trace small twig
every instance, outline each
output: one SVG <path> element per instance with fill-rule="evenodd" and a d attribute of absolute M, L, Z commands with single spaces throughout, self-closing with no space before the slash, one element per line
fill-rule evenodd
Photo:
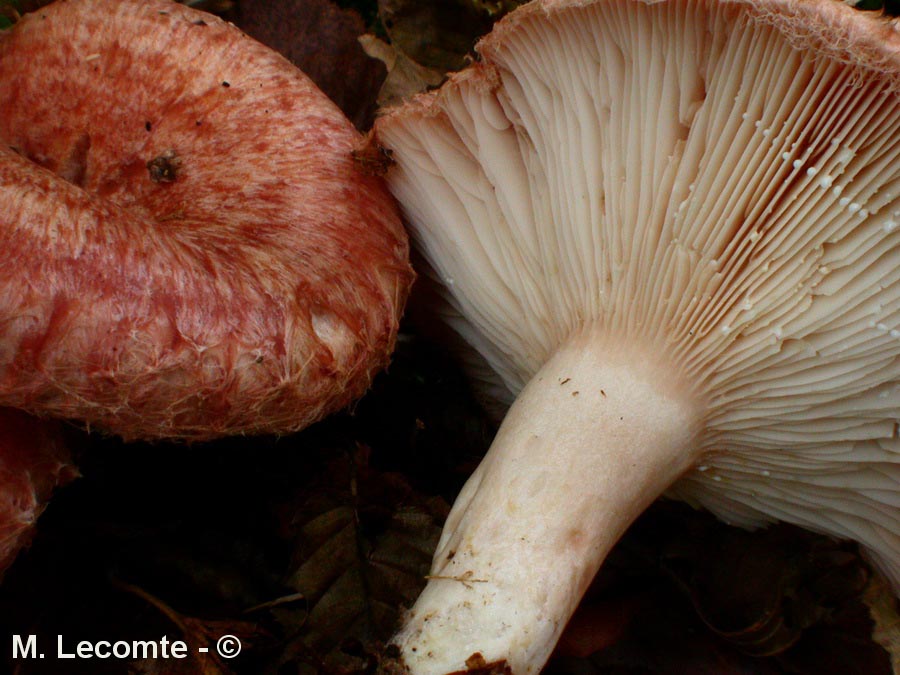
<path fill-rule="evenodd" d="M 155 608 L 170 620 L 184 635 L 188 635 L 189 629 L 181 617 L 175 610 L 158 598 L 139 587 L 117 579 L 112 579 L 112 585 L 117 588 L 140 598 Z"/>
<path fill-rule="evenodd" d="M 464 584 L 467 588 L 471 588 L 471 584 L 478 583 L 487 583 L 488 579 L 472 578 L 473 572 L 471 571 L 466 571 L 462 576 L 440 575 L 427 575 L 423 578 L 427 580 L 445 580 L 456 581 Z"/>
<path fill-rule="evenodd" d="M 256 605 L 244 610 L 243 613 L 248 614 L 262 610 L 267 609 L 307 599 L 303 593 L 296 593 L 287 595 Z"/>

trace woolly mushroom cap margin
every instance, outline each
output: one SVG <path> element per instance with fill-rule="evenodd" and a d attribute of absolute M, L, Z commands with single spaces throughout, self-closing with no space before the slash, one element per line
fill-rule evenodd
<path fill-rule="evenodd" d="M 405 235 L 395 205 L 380 179 L 364 174 L 350 156 L 359 136 L 341 113 L 295 66 L 220 19 L 167 0 L 66 0 L 27 15 L 0 40 L 0 403 L 39 414 L 75 418 L 125 437 L 206 439 L 234 433 L 283 433 L 301 428 L 360 396 L 392 352 L 399 318 L 412 278 Z"/>

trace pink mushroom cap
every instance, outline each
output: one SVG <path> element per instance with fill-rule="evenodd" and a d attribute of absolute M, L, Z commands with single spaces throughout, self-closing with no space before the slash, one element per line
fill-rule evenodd
<path fill-rule="evenodd" d="M 351 157 L 359 136 L 339 110 L 300 70 L 223 20 L 166 0 L 63 0 L 26 16 L 0 38 L 0 404 L 42 415 L 76 419 L 127 438 L 178 438 L 202 440 L 235 433 L 282 433 L 300 429 L 359 397 L 389 360 L 412 274 L 406 238 L 393 200 L 378 177 L 366 174 Z"/>

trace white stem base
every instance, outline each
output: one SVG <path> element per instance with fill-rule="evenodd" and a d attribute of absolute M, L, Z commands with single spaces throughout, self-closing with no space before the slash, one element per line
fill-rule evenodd
<path fill-rule="evenodd" d="M 582 334 L 562 347 L 528 384 L 510 410 L 486 458 L 464 487 L 447 521 L 427 585 L 394 641 L 401 651 L 403 662 L 413 675 L 443 675 L 468 669 L 466 661 L 478 653 L 487 663 L 506 662 L 514 675 L 537 674 L 549 657 L 565 625 L 608 552 L 630 523 L 696 460 L 696 443 L 702 420 L 702 406 L 686 385 L 652 354 L 634 349 L 611 349 Z"/>

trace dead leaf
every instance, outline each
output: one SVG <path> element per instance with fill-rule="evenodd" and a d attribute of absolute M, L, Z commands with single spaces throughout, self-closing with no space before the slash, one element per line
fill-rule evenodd
<path fill-rule="evenodd" d="M 498 3 L 467 0 L 378 0 L 379 13 L 386 32 L 395 48 L 415 62 L 444 73 L 461 69 L 472 55 L 474 45 L 478 38 L 489 32 L 494 22 L 512 7 L 522 3 L 502 0 Z"/>
<path fill-rule="evenodd" d="M 437 86 L 444 80 L 444 74 L 439 70 L 422 66 L 389 44 L 370 34 L 359 36 L 359 42 L 366 54 L 384 63 L 387 70 L 387 76 L 376 99 L 379 107 L 386 107 L 398 104 L 413 95 Z"/>
<path fill-rule="evenodd" d="M 423 586 L 447 507 L 444 501 L 418 495 L 400 475 L 381 472 L 368 465 L 368 450 L 362 447 L 355 453 L 332 460 L 325 470 L 320 486 L 309 491 L 303 501 L 293 507 L 291 516 L 297 536 L 296 562 L 287 584 L 303 597 L 306 606 L 275 612 L 281 625 L 297 634 L 286 658 L 312 664 L 322 672 L 354 672 L 374 665 L 378 651 L 395 629 L 401 607 L 412 602 Z"/>
<path fill-rule="evenodd" d="M 900 674 L 900 606 L 897 599 L 887 581 L 881 577 L 875 576 L 871 581 L 866 590 L 865 599 L 875 624 L 873 638 L 886 649 L 891 656 L 892 668 L 895 675 Z"/>
<path fill-rule="evenodd" d="M 887 653 L 871 640 L 873 624 L 860 597 L 870 573 L 853 545 L 834 541 L 784 524 L 756 532 L 734 529 L 682 504 L 661 501 L 642 516 L 613 551 L 575 615 L 544 675 L 632 673 L 711 675 L 891 675 Z M 587 657 L 592 648 L 600 650 Z"/>
<path fill-rule="evenodd" d="M 368 30 L 359 14 L 349 9 L 342 9 L 329 0 L 246 0 L 239 3 L 234 13 L 229 16 L 240 28 L 256 39 L 281 53 L 307 74 L 359 129 L 367 129 L 371 124 L 376 106 L 375 99 L 387 72 L 379 62 L 368 57 L 356 40 Z"/>
<path fill-rule="evenodd" d="M 118 588 L 142 599 L 155 608 L 177 628 L 182 640 L 187 643 L 191 658 L 181 659 L 139 659 L 129 665 L 129 675 L 233 675 L 233 671 L 217 651 L 218 642 L 224 639 L 229 641 L 226 649 L 237 650 L 236 655 L 253 646 L 264 635 L 257 624 L 235 620 L 206 620 L 182 615 L 173 608 L 141 588 L 121 582 L 115 582 Z M 201 654 L 196 650 L 205 646 L 209 651 Z"/>

